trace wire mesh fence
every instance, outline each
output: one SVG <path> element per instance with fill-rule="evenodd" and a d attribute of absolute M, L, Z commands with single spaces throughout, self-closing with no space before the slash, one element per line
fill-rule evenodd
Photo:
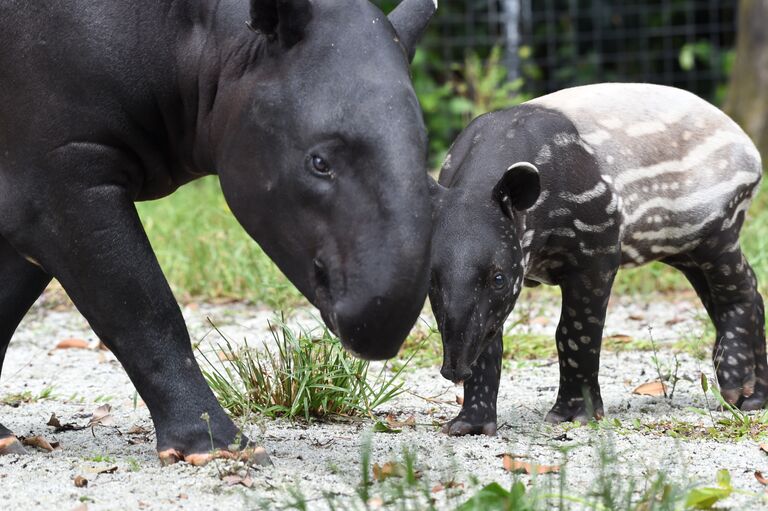
<path fill-rule="evenodd" d="M 642 81 L 682 87 L 714 101 L 720 101 L 732 58 L 735 39 L 737 2 L 733 0 L 443 0 L 424 44 L 435 57 L 445 62 L 461 62 L 468 50 L 486 56 L 494 45 L 501 45 L 505 51 L 504 61 L 512 79 L 522 75 L 526 80 L 526 91 L 539 94 L 574 85 L 604 81 Z M 382 0 L 378 3 L 388 8 L 397 3 L 391 0 Z M 530 59 L 520 59 L 521 53 Z"/>

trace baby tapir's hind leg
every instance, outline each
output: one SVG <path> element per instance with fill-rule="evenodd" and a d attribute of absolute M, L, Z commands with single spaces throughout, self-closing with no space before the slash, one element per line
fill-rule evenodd
<path fill-rule="evenodd" d="M 487 349 L 480 356 L 472 369 L 472 376 L 464 382 L 464 400 L 462 409 L 458 416 L 444 425 L 442 432 L 452 436 L 458 436 L 480 434 L 491 436 L 496 435 L 497 425 L 497 398 L 499 386 L 503 346 L 502 334 L 500 330 L 494 337 Z"/>
<path fill-rule="evenodd" d="M 738 242 L 727 243 L 712 241 L 702 245 L 691 254 L 691 259 L 697 264 L 707 281 L 710 296 L 708 310 L 716 328 L 717 336 L 713 352 L 713 360 L 722 394 L 725 399 L 734 404 L 738 404 L 744 409 L 755 409 L 763 407 L 768 397 L 768 366 L 766 356 L 763 300 L 758 291 L 755 274 L 743 255 Z"/>
<path fill-rule="evenodd" d="M 556 335 L 560 372 L 560 384 L 556 403 L 546 417 L 546 422 L 557 423 L 571 421 L 587 422 L 591 418 L 601 418 L 604 413 L 598 378 L 600 351 L 604 322 L 611 289 L 618 265 L 608 264 L 595 266 L 604 268 L 603 272 L 595 271 L 588 274 L 582 273 L 572 274 L 561 283 L 562 297 L 562 312 Z"/>
<path fill-rule="evenodd" d="M 16 252 L 4 238 L 0 237 L 0 374 L 2 370 L 2 366 L 7 348 L 14 331 L 29 308 L 39 296 L 52 278 L 36 266 L 27 261 Z M 19 453 L 25 453 L 24 449 L 10 430 L 0 424 L 0 455 Z"/>

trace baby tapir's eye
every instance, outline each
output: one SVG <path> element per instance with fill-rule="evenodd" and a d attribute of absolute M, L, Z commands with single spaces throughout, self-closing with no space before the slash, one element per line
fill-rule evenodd
<path fill-rule="evenodd" d="M 311 156 L 311 161 L 312 169 L 318 174 L 323 176 L 327 176 L 331 174 L 331 170 L 330 166 L 326 160 L 323 157 L 316 155 Z"/>
<path fill-rule="evenodd" d="M 505 276 L 502 273 L 498 272 L 493 275 L 491 282 L 494 288 L 499 289 L 503 289 L 506 285 L 507 281 Z"/>

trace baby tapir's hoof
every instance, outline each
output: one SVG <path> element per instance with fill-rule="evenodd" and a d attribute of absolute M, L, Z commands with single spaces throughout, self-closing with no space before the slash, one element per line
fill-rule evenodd
<path fill-rule="evenodd" d="M 452 436 L 478 435 L 495 436 L 497 431 L 497 425 L 496 420 L 486 421 L 472 421 L 467 418 L 460 415 L 447 423 L 442 428 L 442 433 Z"/>
<path fill-rule="evenodd" d="M 224 459 L 240 461 L 253 465 L 266 466 L 272 465 L 272 461 L 264 448 L 258 447 L 252 447 L 237 451 L 223 450 L 218 450 L 205 453 L 195 453 L 185 455 L 175 449 L 169 449 L 158 452 L 161 463 L 165 466 L 173 464 L 182 461 L 195 466 L 203 466 L 216 459 Z"/>
<path fill-rule="evenodd" d="M 545 421 L 553 424 L 557 424 L 565 422 L 578 422 L 584 425 L 593 419 L 601 420 L 604 415 L 602 400 L 598 398 L 591 400 L 590 406 L 585 399 L 580 397 L 567 399 L 559 397 L 556 403 L 546 416 Z"/>
<path fill-rule="evenodd" d="M 16 437 L 8 437 L 0 439 L 0 456 L 4 455 L 15 454 L 23 455 L 28 453 Z"/>

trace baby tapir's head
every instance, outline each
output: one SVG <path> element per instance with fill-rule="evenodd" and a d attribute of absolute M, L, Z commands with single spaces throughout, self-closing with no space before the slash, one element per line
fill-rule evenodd
<path fill-rule="evenodd" d="M 457 383 L 471 377 L 471 367 L 501 329 L 505 320 L 513 308 L 521 290 L 524 274 L 521 240 L 524 226 L 523 212 L 535 203 L 541 193 L 538 170 L 531 163 L 521 162 L 494 172 L 488 169 L 463 169 L 463 172 L 487 172 L 491 177 L 498 176 L 497 181 L 484 189 L 466 188 L 466 180 L 448 188 L 434 183 L 432 192 L 435 219 L 432 246 L 431 282 L 429 296 L 442 338 L 444 350 L 444 358 L 441 375 Z"/>

